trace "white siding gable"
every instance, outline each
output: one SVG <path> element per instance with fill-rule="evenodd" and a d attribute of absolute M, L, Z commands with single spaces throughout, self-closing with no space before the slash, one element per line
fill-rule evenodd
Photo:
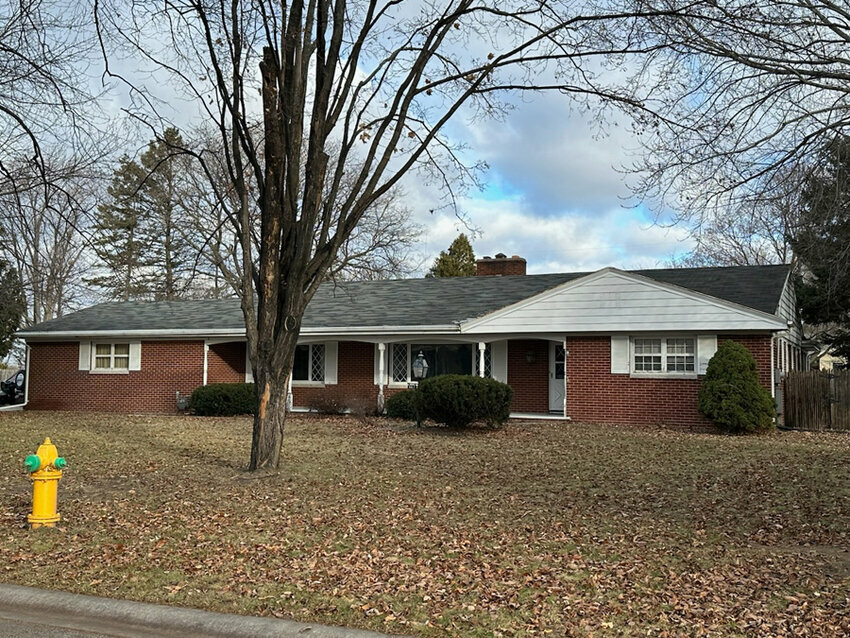
<path fill-rule="evenodd" d="M 796 295 L 793 282 L 789 274 L 779 302 L 778 315 L 791 324 L 785 337 L 794 345 L 800 346 L 802 341 L 802 336 L 796 310 Z"/>
<path fill-rule="evenodd" d="M 614 269 L 606 268 L 583 278 L 567 283 L 479 319 L 469 321 L 461 325 L 461 333 L 564 332 L 615 332 L 628 333 L 642 331 L 661 332 L 684 331 L 773 330 L 785 328 L 784 321 L 774 316 L 705 295 Z"/>

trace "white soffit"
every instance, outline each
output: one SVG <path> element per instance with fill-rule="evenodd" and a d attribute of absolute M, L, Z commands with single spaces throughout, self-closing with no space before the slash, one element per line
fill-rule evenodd
<path fill-rule="evenodd" d="M 655 281 L 647 277 L 610 268 L 605 268 L 587 276 L 571 281 L 485 316 L 461 324 L 461 332 L 468 334 L 495 332 L 652 332 L 689 331 L 783 330 L 787 327 L 784 320 L 776 316 L 680 287 Z"/>

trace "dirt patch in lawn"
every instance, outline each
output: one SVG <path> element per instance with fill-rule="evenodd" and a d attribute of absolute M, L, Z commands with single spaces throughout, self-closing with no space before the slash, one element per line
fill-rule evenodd
<path fill-rule="evenodd" d="M 255 479 L 245 476 L 251 434 L 249 420 L 26 413 L 0 415 L 0 572 L 4 581 L 85 593 L 370 628 L 401 634 L 482 636 L 551 635 L 846 636 L 850 631 L 847 549 L 850 544 L 850 438 L 791 434 L 749 438 L 559 423 L 513 423 L 500 430 L 451 435 L 378 420 L 298 418 L 289 422 L 280 473 Z M 20 463 L 49 434 L 70 463 L 60 490 L 61 527 L 53 530 L 25 530 L 30 488 Z"/>

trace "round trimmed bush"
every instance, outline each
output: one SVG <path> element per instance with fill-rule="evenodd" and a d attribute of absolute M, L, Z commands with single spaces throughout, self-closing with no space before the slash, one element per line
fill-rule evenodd
<path fill-rule="evenodd" d="M 189 407 L 198 416 L 231 416 L 249 414 L 255 414 L 257 407 L 257 399 L 253 383 L 218 383 L 196 388 L 191 395 Z"/>
<path fill-rule="evenodd" d="M 476 422 L 483 422 L 490 426 L 503 424 L 509 418 L 512 389 L 506 384 L 492 379 L 463 375 L 442 375 L 423 380 L 418 388 L 422 417 L 457 428 L 466 427 Z"/>
<path fill-rule="evenodd" d="M 773 428 L 776 414 L 775 403 L 769 391 L 760 384 L 755 360 L 747 348 L 736 342 L 730 340 L 722 343 L 708 364 L 705 378 L 699 392 L 699 411 L 708 418 L 721 430 L 732 433 L 741 434 L 763 432 Z"/>
<path fill-rule="evenodd" d="M 387 400 L 385 405 L 387 417 L 399 419 L 408 420 L 416 420 L 416 404 L 417 394 L 415 390 L 404 390 L 391 395 Z"/>

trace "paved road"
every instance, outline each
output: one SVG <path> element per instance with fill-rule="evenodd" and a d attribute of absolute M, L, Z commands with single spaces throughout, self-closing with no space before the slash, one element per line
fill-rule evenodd
<path fill-rule="evenodd" d="M 110 599 L 10 585 L 0 584 L 0 638 L 122 638 L 372 638 L 387 638 L 383 634 L 351 629 L 266 618 L 216 613 L 193 609 Z"/>
<path fill-rule="evenodd" d="M 26 623 L 12 620 L 0 619 L 0 636 L 6 638 L 114 638 L 114 634 L 111 635 L 99 633 L 84 632 L 57 628 L 53 626 L 33 623 Z"/>

